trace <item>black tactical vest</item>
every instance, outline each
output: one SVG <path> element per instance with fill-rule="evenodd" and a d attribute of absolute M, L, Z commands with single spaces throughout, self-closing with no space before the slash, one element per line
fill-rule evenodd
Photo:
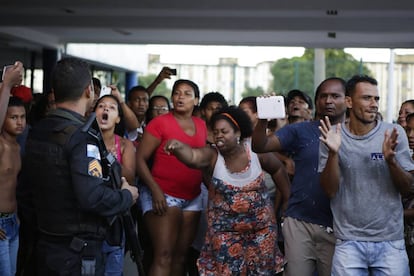
<path fill-rule="evenodd" d="M 97 238 L 102 238 L 105 234 L 107 223 L 103 218 L 96 214 L 87 212 L 81 209 L 77 202 L 71 183 L 70 169 L 70 165 L 67 160 L 68 151 L 64 148 L 71 137 L 82 125 L 78 122 L 70 121 L 59 114 L 59 116 L 50 116 L 33 128 L 26 145 L 26 155 L 25 159 L 30 176 L 29 181 L 36 184 L 33 187 L 34 202 L 36 209 L 38 227 L 41 233 L 57 236 L 71 236 L 76 235 L 93 236 Z M 50 125 L 55 126 L 50 129 Z"/>

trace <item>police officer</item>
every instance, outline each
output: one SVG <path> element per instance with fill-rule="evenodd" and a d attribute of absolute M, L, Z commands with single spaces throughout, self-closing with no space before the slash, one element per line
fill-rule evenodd
<path fill-rule="evenodd" d="M 37 269 L 38 275 L 103 275 L 104 263 L 102 256 L 102 242 L 111 217 L 121 214 L 128 210 L 138 197 L 137 187 L 130 186 L 123 178 L 120 190 L 115 190 L 105 182 L 106 176 L 105 167 L 98 141 L 82 129 L 85 122 L 84 115 L 90 108 L 94 100 L 92 77 L 87 63 L 81 60 L 73 58 L 64 58 L 57 63 L 52 76 L 52 85 L 54 92 L 57 109 L 50 112 L 46 118 L 34 126 L 29 135 L 26 147 L 26 155 L 24 163 L 24 168 L 29 177 L 39 233 L 39 239 L 37 247 Z"/>

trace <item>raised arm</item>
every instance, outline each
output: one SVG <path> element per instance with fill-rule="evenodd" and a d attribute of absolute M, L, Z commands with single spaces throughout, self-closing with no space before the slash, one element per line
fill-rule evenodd
<path fill-rule="evenodd" d="M 172 74 L 171 68 L 167 67 L 163 67 L 159 74 L 158 75 L 155 79 L 147 88 L 148 93 L 150 97 L 151 95 L 158 85 L 165 79 L 170 79 Z"/>
<path fill-rule="evenodd" d="M 111 90 L 111 94 L 117 98 L 121 105 L 122 111 L 124 116 L 124 120 L 126 131 L 129 132 L 135 130 L 139 127 L 139 123 L 137 118 L 133 111 L 130 108 L 125 102 L 125 101 L 117 87 L 114 85 L 110 85 Z"/>
<path fill-rule="evenodd" d="M 328 117 L 325 117 L 325 120 L 320 120 L 321 124 L 319 128 L 321 132 L 320 140 L 327 146 L 328 150 L 328 154 L 325 166 L 321 173 L 320 178 L 321 185 L 323 189 L 329 198 L 331 198 L 335 196 L 339 188 L 340 176 L 339 159 L 338 154 L 341 142 L 341 126 L 342 125 L 338 124 L 336 130 L 333 130 Z"/>
<path fill-rule="evenodd" d="M 408 172 L 404 170 L 396 159 L 396 154 L 395 149 L 398 143 L 397 139 L 398 137 L 398 132 L 396 128 L 394 128 L 390 134 L 388 131 L 385 132 L 383 146 L 383 151 L 384 157 L 388 165 L 390 172 L 391 177 L 395 186 L 404 197 L 410 194 L 414 193 L 414 183 L 413 172 Z"/>
<path fill-rule="evenodd" d="M 258 155 L 259 159 L 263 170 L 271 175 L 272 179 L 276 186 L 278 191 L 280 191 L 282 199 L 282 208 L 283 212 L 286 210 L 288 201 L 290 194 L 290 182 L 289 177 L 285 168 L 281 161 L 278 159 L 274 153 L 263 153 Z M 275 211 L 280 207 L 275 205 Z"/>
<path fill-rule="evenodd" d="M 23 69 L 24 71 L 23 65 L 20 61 L 16 61 L 15 64 L 7 68 L 6 72 L 4 72 L 4 77 L 3 81 L 0 85 L 0 132 L 2 128 L 5 118 L 11 90 L 13 87 L 20 84 L 22 80 L 23 74 Z"/>
<path fill-rule="evenodd" d="M 254 129 L 254 131 L 252 135 L 252 148 L 254 152 L 261 153 L 275 151 L 280 151 L 281 149 L 281 145 L 279 139 L 274 135 L 266 135 L 267 124 L 267 120 L 266 119 L 263 119 L 259 120 Z"/>
<path fill-rule="evenodd" d="M 165 146 L 165 151 L 176 156 L 179 160 L 188 166 L 194 168 L 198 169 L 213 166 L 217 157 L 217 153 L 212 147 L 208 146 L 201 148 L 192 148 L 186 144 L 183 143 L 177 140 L 168 140 Z"/>

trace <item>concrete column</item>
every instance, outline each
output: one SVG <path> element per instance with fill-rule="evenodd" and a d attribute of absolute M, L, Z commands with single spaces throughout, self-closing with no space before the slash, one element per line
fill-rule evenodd
<path fill-rule="evenodd" d="M 390 123 L 397 117 L 394 113 L 396 99 L 395 98 L 394 77 L 394 68 L 395 64 L 394 55 L 394 49 L 390 49 L 390 59 L 388 69 L 388 83 L 387 92 L 388 90 L 387 97 L 387 104 L 386 117 L 385 115 L 386 122 L 390 122 Z"/>
<path fill-rule="evenodd" d="M 311 94 L 312 98 L 313 98 L 316 87 L 326 78 L 326 74 L 325 67 L 326 69 L 325 60 L 325 49 L 319 48 L 315 48 L 314 51 L 314 91 L 308 91 L 312 93 Z"/>
<path fill-rule="evenodd" d="M 135 72 L 130 71 L 125 73 L 125 95 L 126 99 L 124 100 L 127 100 L 128 96 L 128 91 L 133 87 L 138 85 L 138 76 L 136 72 Z"/>

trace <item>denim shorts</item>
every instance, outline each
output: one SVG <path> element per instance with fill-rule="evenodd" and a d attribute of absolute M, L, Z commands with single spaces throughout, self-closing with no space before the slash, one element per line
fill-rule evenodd
<path fill-rule="evenodd" d="M 199 211 L 203 210 L 202 197 L 201 192 L 197 197 L 191 200 L 187 200 L 175 197 L 165 194 L 164 193 L 168 207 L 177 207 L 185 211 Z M 139 200 L 143 214 L 153 209 L 152 200 L 152 196 L 151 192 L 148 187 L 144 185 L 139 185 Z"/>
<path fill-rule="evenodd" d="M 391 241 L 373 242 L 345 240 L 337 239 L 332 264 L 332 276 L 366 276 L 370 275 L 374 276 L 379 275 L 389 275 L 408 276 L 410 275 L 407 256 L 403 239 Z"/>

